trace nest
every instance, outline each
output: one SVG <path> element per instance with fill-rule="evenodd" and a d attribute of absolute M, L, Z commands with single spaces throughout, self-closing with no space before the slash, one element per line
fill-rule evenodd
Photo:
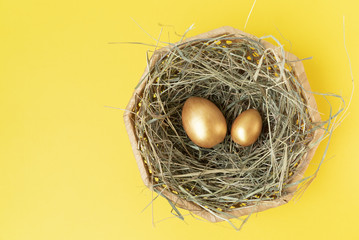
<path fill-rule="evenodd" d="M 178 214 L 177 206 L 186 209 L 211 221 L 220 221 L 260 211 L 286 203 L 292 198 L 314 152 L 319 139 L 322 135 L 319 114 L 301 63 L 295 56 L 260 39 L 230 27 L 224 27 L 156 51 L 152 57 L 147 70 L 128 107 L 131 112 L 126 112 L 125 117 L 130 128 L 130 138 L 145 184 L 169 200 Z M 184 103 L 191 95 L 208 99 L 217 105 L 227 120 L 228 131 L 224 141 L 210 149 L 199 147 L 190 140 L 183 128 L 181 118 L 181 111 Z M 242 147 L 231 140 L 230 131 L 231 125 L 238 114 L 250 108 L 257 109 L 263 118 L 263 127 L 259 139 L 250 147 Z"/>

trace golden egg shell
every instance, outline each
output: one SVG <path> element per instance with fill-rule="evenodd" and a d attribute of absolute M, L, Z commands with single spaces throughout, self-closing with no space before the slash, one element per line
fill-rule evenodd
<path fill-rule="evenodd" d="M 235 120 L 232 125 L 231 132 L 231 136 L 232 140 L 242 146 L 249 146 L 253 144 L 258 138 L 261 132 L 262 128 L 262 120 L 261 116 L 257 110 L 253 109 L 249 109 L 239 114 L 239 115 Z"/>
<path fill-rule="evenodd" d="M 182 123 L 185 131 L 190 139 L 197 145 L 204 148 L 211 148 L 223 141 L 226 135 L 227 131 L 227 125 L 226 120 L 219 108 L 212 102 L 204 98 L 198 97 L 191 97 L 186 100 L 182 109 Z"/>

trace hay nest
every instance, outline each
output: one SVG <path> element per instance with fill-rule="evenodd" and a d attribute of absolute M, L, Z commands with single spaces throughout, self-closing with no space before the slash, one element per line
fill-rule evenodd
<path fill-rule="evenodd" d="M 137 160 L 146 185 L 168 199 L 173 207 L 180 206 L 212 221 L 219 221 L 260 211 L 286 203 L 293 195 L 314 153 L 318 140 L 322 134 L 319 114 L 301 63 L 295 56 L 275 47 L 269 43 L 235 29 L 224 27 L 156 51 L 153 56 L 146 72 L 128 107 L 132 112 L 125 113 L 134 135 L 132 141 Z M 181 118 L 181 110 L 184 103 L 191 96 L 207 98 L 218 106 L 227 120 L 228 132 L 224 141 L 213 148 L 208 149 L 199 147 L 190 140 L 183 128 Z M 256 108 L 260 113 L 263 120 L 262 132 L 258 140 L 250 147 L 242 147 L 231 140 L 230 131 L 231 125 L 238 114 L 250 108 Z"/>

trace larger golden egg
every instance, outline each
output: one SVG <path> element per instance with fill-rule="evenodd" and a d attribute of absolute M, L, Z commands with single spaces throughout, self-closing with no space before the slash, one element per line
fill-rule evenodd
<path fill-rule="evenodd" d="M 235 120 L 232 125 L 231 130 L 231 136 L 232 140 L 242 146 L 249 146 L 253 144 L 258 138 L 261 132 L 262 128 L 262 120 L 261 116 L 257 110 L 253 109 L 248 109 L 240 114 Z"/>
<path fill-rule="evenodd" d="M 182 123 L 185 131 L 190 139 L 197 145 L 201 147 L 207 148 L 211 148 L 223 141 L 226 135 L 227 131 L 227 126 L 226 121 L 222 113 L 218 107 L 212 102 L 204 98 L 198 97 L 191 97 L 186 100 L 182 109 Z"/>

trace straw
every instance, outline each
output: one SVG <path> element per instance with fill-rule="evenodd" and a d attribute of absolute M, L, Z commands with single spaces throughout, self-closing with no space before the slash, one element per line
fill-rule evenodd
<path fill-rule="evenodd" d="M 295 172 L 301 168 L 301 160 L 308 150 L 315 130 L 322 127 L 323 123 L 313 123 L 308 113 L 307 104 L 302 94 L 302 90 L 290 65 L 270 49 L 266 50 L 260 42 L 249 38 L 228 35 L 216 38 L 197 40 L 178 45 L 160 59 L 149 73 L 148 81 L 136 111 L 135 126 L 140 151 L 151 175 L 152 185 L 169 190 L 181 198 L 215 212 L 226 212 L 262 201 L 274 200 L 286 194 L 286 184 L 290 182 Z M 250 108 L 255 108 L 261 113 L 263 120 L 263 129 L 258 141 L 249 147 L 242 147 L 232 141 L 228 134 L 224 141 L 211 149 L 202 148 L 194 144 L 185 133 L 181 120 L 181 111 L 183 104 L 190 96 L 204 97 L 215 103 L 223 113 L 226 118 L 229 132 L 234 119 L 242 112 Z"/>
<path fill-rule="evenodd" d="M 180 219 L 184 219 L 177 207 L 177 202 L 167 198 L 164 192 L 169 191 L 183 199 L 193 203 L 219 219 L 225 220 L 237 230 L 241 229 L 252 213 L 246 217 L 238 229 L 229 219 L 238 217 L 230 211 L 257 205 L 263 202 L 283 199 L 293 191 L 293 186 L 298 186 L 295 197 L 300 197 L 317 175 L 326 155 L 333 132 L 341 123 L 350 104 L 345 108 L 344 98 L 337 94 L 312 92 L 300 85 L 296 72 L 291 68 L 295 62 L 284 59 L 284 50 L 279 41 L 272 36 L 267 36 L 257 39 L 231 34 L 221 36 L 181 42 L 193 25 L 185 33 L 178 44 L 164 42 L 147 35 L 156 40 L 155 50 L 160 44 L 169 44 L 169 48 L 141 80 L 146 82 L 144 90 L 136 97 L 138 105 L 129 111 L 133 113 L 136 142 L 149 176 L 151 189 L 168 200 L 173 210 L 172 214 Z M 181 120 L 181 111 L 184 101 L 191 96 L 198 96 L 207 98 L 216 104 L 226 117 L 229 133 L 232 121 L 244 110 L 255 107 L 261 113 L 263 120 L 263 130 L 257 142 L 249 147 L 242 147 L 234 143 L 228 134 L 223 142 L 211 149 L 201 148 L 190 141 L 183 128 Z M 313 122 L 309 112 L 313 111 L 306 99 L 304 92 L 338 99 L 343 103 L 337 112 L 333 112 L 329 99 L 330 111 L 327 121 Z M 318 167 L 314 173 L 298 181 L 296 174 L 301 175 L 307 166 L 306 153 L 328 136 L 328 141 Z M 280 52 L 262 45 L 261 39 L 272 38 L 280 48 Z M 314 133 L 318 130 L 324 131 L 325 135 L 312 142 Z M 151 63 L 147 53 L 148 69 Z M 311 59 L 305 58 L 296 61 Z M 157 198 L 156 196 L 149 205 Z"/>

